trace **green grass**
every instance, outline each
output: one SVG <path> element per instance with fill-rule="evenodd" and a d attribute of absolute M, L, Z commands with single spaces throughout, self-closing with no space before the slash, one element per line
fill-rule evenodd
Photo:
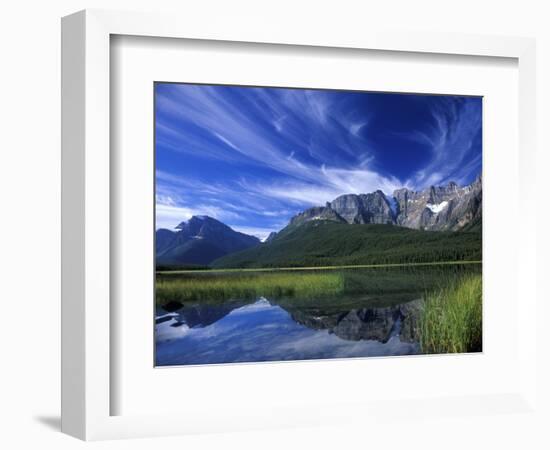
<path fill-rule="evenodd" d="M 356 224 L 352 225 L 329 222 L 315 221 L 294 228 L 282 230 L 274 240 L 243 251 L 229 254 L 212 262 L 210 266 L 216 269 L 236 268 L 309 267 L 409 264 L 460 261 L 480 261 L 482 257 L 481 232 L 471 232 L 421 231 L 390 225 Z"/>
<path fill-rule="evenodd" d="M 301 297 L 306 298 L 338 295 L 344 291 L 344 279 L 341 273 L 320 273 L 289 273 L 237 274 L 233 273 L 225 275 L 219 274 L 211 276 L 206 274 L 200 277 L 193 276 L 183 277 L 157 276 L 156 287 L 156 301 L 159 306 L 171 301 L 187 302 L 192 301 L 215 301 L 231 299 L 243 299 L 256 298 L 260 296 L 273 297 Z"/>
<path fill-rule="evenodd" d="M 170 300 L 184 302 L 194 301 L 217 304 L 229 299 L 248 299 L 260 296 L 280 299 L 285 296 L 294 303 L 317 303 L 332 302 L 338 296 L 338 304 L 347 296 L 362 300 L 394 297 L 404 299 L 419 298 L 426 292 L 448 284 L 450 280 L 472 273 L 480 273 L 481 264 L 470 263 L 458 264 L 437 264 L 393 266 L 357 267 L 300 268 L 284 269 L 241 269 L 194 271 L 178 271 L 156 272 L 157 303 L 162 304 Z"/>
<path fill-rule="evenodd" d="M 478 352 L 482 350 L 482 279 L 481 274 L 470 274 L 451 281 L 444 287 L 426 294 L 424 306 L 420 319 L 420 343 L 423 353 L 455 353 Z"/>

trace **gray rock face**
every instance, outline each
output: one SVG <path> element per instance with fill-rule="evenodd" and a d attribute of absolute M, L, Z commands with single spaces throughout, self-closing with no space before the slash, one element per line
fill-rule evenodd
<path fill-rule="evenodd" d="M 373 193 L 356 195 L 352 194 L 342 195 L 326 205 L 334 211 L 348 223 L 365 224 L 370 223 L 383 224 L 394 223 L 394 219 L 392 209 L 388 200 L 382 191 L 378 190 Z"/>
<path fill-rule="evenodd" d="M 387 196 L 380 190 L 367 194 L 347 194 L 339 196 L 331 202 L 327 202 L 324 207 L 313 207 L 297 215 L 291 219 L 290 225 L 299 225 L 312 220 L 324 220 L 352 224 L 392 224 L 410 228 L 440 231 L 445 230 L 460 230 L 481 222 L 482 208 L 482 182 L 480 177 L 469 186 L 459 187 L 456 183 L 451 182 L 444 186 L 432 186 L 422 191 L 413 191 L 405 188 L 394 191 L 392 198 Z"/>
<path fill-rule="evenodd" d="M 327 207 L 337 212 L 346 222 L 351 223 L 364 223 L 362 216 L 362 203 L 359 196 L 355 194 L 347 194 L 339 197 L 327 204 Z"/>

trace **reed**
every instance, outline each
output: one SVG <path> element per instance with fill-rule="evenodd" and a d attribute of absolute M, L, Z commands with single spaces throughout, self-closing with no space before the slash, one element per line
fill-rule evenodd
<path fill-rule="evenodd" d="M 478 352 L 482 351 L 482 279 L 481 274 L 469 274 L 449 282 L 445 287 L 427 293 L 420 319 L 420 343 L 423 353 L 455 353 Z"/>

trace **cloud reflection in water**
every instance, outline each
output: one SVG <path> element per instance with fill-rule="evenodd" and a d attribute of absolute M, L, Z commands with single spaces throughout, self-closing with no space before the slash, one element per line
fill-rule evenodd
<path fill-rule="evenodd" d="M 223 363 L 319 359 L 336 358 L 399 355 L 415 354 L 419 352 L 418 344 L 400 340 L 397 328 L 385 343 L 374 340 L 345 340 L 332 333 L 327 329 L 312 329 L 296 322 L 286 310 L 262 298 L 253 303 L 234 309 L 215 322 L 204 326 L 189 327 L 187 324 L 179 322 L 175 315 L 171 320 L 156 324 L 156 362 L 157 366 Z"/>

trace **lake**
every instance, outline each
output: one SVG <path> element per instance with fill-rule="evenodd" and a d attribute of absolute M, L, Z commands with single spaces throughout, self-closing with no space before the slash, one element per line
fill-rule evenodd
<path fill-rule="evenodd" d="M 186 273 L 157 275 L 157 302 L 155 322 L 156 366 L 209 364 L 408 355 L 421 353 L 418 322 L 425 293 L 431 290 L 442 288 L 466 272 L 481 272 L 481 265 L 457 266 L 420 268 L 389 268 L 301 271 L 280 273 Z M 327 286 L 323 292 L 318 289 L 324 282 Z"/>

